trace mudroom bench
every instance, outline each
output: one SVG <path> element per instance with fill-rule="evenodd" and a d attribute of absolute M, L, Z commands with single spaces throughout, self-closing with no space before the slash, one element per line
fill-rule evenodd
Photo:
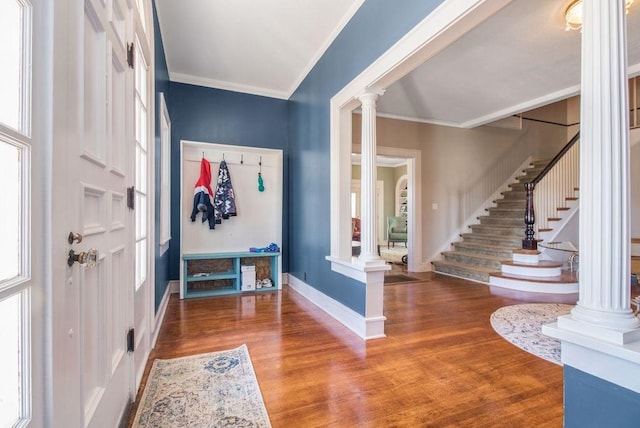
<path fill-rule="evenodd" d="M 279 260 L 280 252 L 224 252 L 222 253 L 210 253 L 186 254 L 182 255 L 183 269 L 181 278 L 180 299 L 210 296 L 236 294 L 244 292 L 260 292 L 280 289 Z"/>

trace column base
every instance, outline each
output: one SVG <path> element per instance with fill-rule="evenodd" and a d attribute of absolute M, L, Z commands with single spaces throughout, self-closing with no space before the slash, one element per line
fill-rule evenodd
<path fill-rule="evenodd" d="M 361 266 L 368 267 L 378 267 L 385 266 L 386 262 L 375 254 L 362 254 L 355 259 L 355 263 Z"/>
<path fill-rule="evenodd" d="M 559 322 L 542 326 L 542 332 L 546 335 L 561 340 L 561 360 L 565 367 L 570 366 L 596 377 L 634 391 L 640 394 L 640 377 L 632 375 L 640 370 L 640 341 L 622 345 L 603 340 L 592 336 L 583 330 L 579 332 L 560 326 L 560 319 L 565 317 L 559 317 Z"/>
<path fill-rule="evenodd" d="M 578 308 L 574 308 L 571 314 L 558 317 L 558 327 L 562 329 L 618 345 L 624 345 L 633 342 L 640 341 L 640 328 L 630 328 L 624 329 L 609 328 L 587 322 L 577 319 L 572 314 Z"/>

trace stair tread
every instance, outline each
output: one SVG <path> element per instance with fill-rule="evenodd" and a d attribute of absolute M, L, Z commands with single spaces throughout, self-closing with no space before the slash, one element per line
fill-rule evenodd
<path fill-rule="evenodd" d="M 455 245 L 459 245 L 471 247 L 481 249 L 486 249 L 502 251 L 513 251 L 519 249 L 518 247 L 502 246 L 486 244 L 471 242 L 460 241 L 453 244 Z"/>
<path fill-rule="evenodd" d="M 505 212 L 521 212 L 525 211 L 525 207 L 490 207 L 486 210 L 490 211 Z"/>
<path fill-rule="evenodd" d="M 511 217 L 503 216 L 498 216 L 485 215 L 481 216 L 478 216 L 477 219 L 490 219 L 495 220 L 493 219 L 508 220 L 517 220 L 524 222 L 523 216 L 520 215 Z"/>
<path fill-rule="evenodd" d="M 511 235 L 503 234 L 505 235 L 493 234 L 470 233 L 462 233 L 464 234 L 459 235 L 463 237 L 471 235 L 475 237 L 488 239 L 492 239 L 509 240 L 509 239 L 516 240 L 520 240 L 524 239 L 524 236 L 518 235 Z"/>
<path fill-rule="evenodd" d="M 497 272 L 495 268 L 486 267 L 474 265 L 469 265 L 461 263 L 443 260 L 440 260 L 431 262 L 435 265 L 450 266 L 462 269 L 478 272 L 490 274 L 491 273 Z"/>
<path fill-rule="evenodd" d="M 445 251 L 441 254 L 454 254 L 463 256 L 471 258 L 486 260 L 493 261 L 499 261 L 501 262 L 505 260 L 503 257 L 474 253 L 466 251 L 453 250 L 451 251 Z"/>

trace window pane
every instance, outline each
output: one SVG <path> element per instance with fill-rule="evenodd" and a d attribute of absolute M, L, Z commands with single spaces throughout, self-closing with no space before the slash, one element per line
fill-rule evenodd
<path fill-rule="evenodd" d="M 0 102 L 0 122 L 21 131 L 20 121 L 21 105 L 21 77 L 22 71 L 21 62 L 23 39 L 21 34 L 22 28 L 22 7 L 16 0 L 1 0 L 0 5 L 0 47 L 0 56 L 2 60 L 0 68 Z"/>
<path fill-rule="evenodd" d="M 21 342 L 21 294 L 16 294 L 0 302 L 0 380 L 0 423 L 0 427 L 12 427 L 22 417 L 21 412 L 22 400 L 21 387 L 22 383 Z"/>
<path fill-rule="evenodd" d="M 147 262 L 146 247 L 147 243 L 146 238 L 136 242 L 136 291 L 146 279 L 146 266 Z"/>
<path fill-rule="evenodd" d="M 0 281 L 12 278 L 19 274 L 21 217 L 21 158 L 21 152 L 19 148 L 4 141 L 0 140 L 0 183 L 2 183 L 2 190 L 0 194 L 0 235 L 3 239 L 0 239 Z"/>

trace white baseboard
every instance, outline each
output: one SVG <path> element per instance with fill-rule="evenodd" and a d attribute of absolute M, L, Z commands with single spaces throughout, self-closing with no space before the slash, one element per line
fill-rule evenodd
<path fill-rule="evenodd" d="M 178 280 L 169 281 L 169 282 L 155 317 L 152 338 L 151 348 L 152 350 L 155 346 L 161 325 L 165 314 L 169 299 L 171 294 L 179 293 L 180 283 Z"/>
<path fill-rule="evenodd" d="M 337 301 L 326 295 L 303 281 L 292 275 L 288 275 L 288 284 L 291 289 L 297 292 L 318 307 L 342 324 L 357 335 L 365 340 L 384 337 L 384 322 L 387 317 L 377 317 L 368 319 Z"/>

